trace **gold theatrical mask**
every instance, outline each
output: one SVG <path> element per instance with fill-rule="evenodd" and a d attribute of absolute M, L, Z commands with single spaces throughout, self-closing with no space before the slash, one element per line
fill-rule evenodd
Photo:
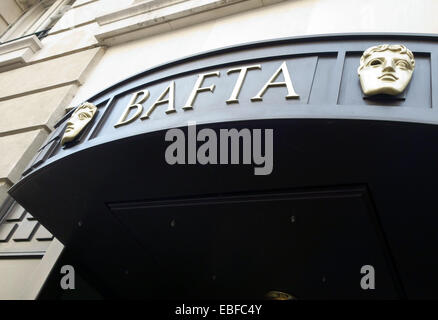
<path fill-rule="evenodd" d="M 296 300 L 296 298 L 290 294 L 279 291 L 269 291 L 265 296 L 266 299 L 269 300 Z"/>
<path fill-rule="evenodd" d="M 364 52 L 360 60 L 360 64 L 358 72 L 363 93 L 369 96 L 378 94 L 397 95 L 402 93 L 410 82 L 415 66 L 415 61 L 412 52 L 403 45 L 392 45 L 384 44 L 369 48 Z"/>
<path fill-rule="evenodd" d="M 96 115 L 97 107 L 90 103 L 86 102 L 81 105 L 75 110 L 70 118 L 67 123 L 66 129 L 63 136 L 61 141 L 61 145 L 64 145 L 65 143 L 73 141 L 82 131 L 93 118 Z"/>

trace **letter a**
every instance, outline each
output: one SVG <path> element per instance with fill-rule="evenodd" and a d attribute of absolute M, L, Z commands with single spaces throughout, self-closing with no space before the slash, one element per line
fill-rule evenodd
<path fill-rule="evenodd" d="M 290 99 L 299 98 L 299 96 L 295 91 L 293 87 L 289 72 L 287 67 L 286 62 L 283 62 L 281 66 L 279 68 L 268 81 L 265 85 L 255 97 L 251 98 L 251 101 L 255 102 L 256 101 L 262 101 L 263 99 L 262 97 L 270 87 L 280 87 L 284 86 L 286 87 L 288 91 L 288 96 L 287 94 L 286 99 Z M 284 77 L 285 82 L 274 82 L 278 77 L 282 72 Z"/>
<path fill-rule="evenodd" d="M 185 137 L 184 132 L 180 129 L 174 128 L 176 129 L 171 129 L 167 131 L 165 137 L 165 141 L 174 141 L 166 149 L 165 154 L 165 158 L 166 162 L 170 165 L 179 164 L 185 164 Z"/>
<path fill-rule="evenodd" d="M 375 289 L 375 271 L 373 266 L 369 265 L 366 265 L 361 268 L 361 274 L 365 274 L 362 278 L 360 284 L 362 289 L 366 290 L 371 289 Z"/>
<path fill-rule="evenodd" d="M 67 289 L 71 290 L 75 289 L 75 272 L 73 266 L 69 265 L 64 265 L 61 269 L 61 274 L 67 274 L 61 278 L 61 282 L 60 283 L 61 287 L 63 290 L 67 290 Z"/>

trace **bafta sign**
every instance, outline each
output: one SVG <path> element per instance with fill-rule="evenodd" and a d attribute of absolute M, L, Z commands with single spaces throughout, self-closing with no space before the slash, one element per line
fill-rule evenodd
<path fill-rule="evenodd" d="M 385 44 L 374 46 L 367 49 L 363 54 L 360 60 L 360 64 L 358 72 L 363 93 L 368 96 L 379 94 L 396 95 L 401 94 L 410 82 L 415 66 L 415 61 L 412 52 L 403 45 L 392 45 Z"/>

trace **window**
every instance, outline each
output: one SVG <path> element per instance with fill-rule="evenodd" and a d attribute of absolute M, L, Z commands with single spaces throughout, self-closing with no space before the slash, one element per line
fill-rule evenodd
<path fill-rule="evenodd" d="M 0 36 L 0 43 L 9 41 L 33 34 L 35 34 L 40 38 L 46 35 L 56 22 L 61 18 L 64 13 L 70 9 L 74 0 L 42 0 L 29 9 L 13 24 Z"/>

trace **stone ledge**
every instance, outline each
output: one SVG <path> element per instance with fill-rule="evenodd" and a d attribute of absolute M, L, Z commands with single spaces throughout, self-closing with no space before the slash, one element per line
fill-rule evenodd
<path fill-rule="evenodd" d="M 169 22 L 196 15 L 198 19 L 193 19 L 193 24 L 199 23 L 199 15 L 208 15 L 208 20 L 211 19 L 222 17 L 224 13 L 229 16 L 230 12 L 215 10 L 239 4 L 241 4 L 234 13 L 263 6 L 272 3 L 268 1 L 265 3 L 260 0 L 195 0 L 180 2 L 177 0 L 173 1 L 149 1 L 145 3 L 140 3 L 129 8 L 134 8 L 130 13 L 131 16 L 127 16 L 129 12 L 128 9 L 104 15 L 96 18 L 101 28 L 94 34 L 100 44 L 110 45 L 119 43 L 114 38 L 129 33 L 140 30 L 155 29 L 159 26 L 168 25 L 164 28 L 159 28 L 158 33 L 167 31 L 169 28 Z M 143 10 L 147 10 L 148 4 L 151 9 L 147 12 L 141 13 L 137 10 L 142 5 Z M 185 25 L 190 25 L 191 19 L 185 19 Z M 154 8 L 154 4 L 159 7 Z"/>
<path fill-rule="evenodd" d="M 0 152 L 2 156 L 0 159 L 0 181 L 9 181 L 15 184 L 20 178 L 22 173 L 32 158 L 37 152 L 49 134 L 47 130 L 40 129 L 37 130 L 0 137 Z"/>
<path fill-rule="evenodd" d="M 46 127 L 52 130 L 54 125 L 65 113 L 65 107 L 72 99 L 77 89 L 77 85 L 69 85 L 32 94 L 25 95 L 17 98 L 0 101 L 0 112 L 2 116 L 0 118 L 0 137 L 27 131 L 36 128 L 42 128 Z"/>
<path fill-rule="evenodd" d="M 12 187 L 12 183 L 7 179 L 0 178 L 0 207 L 6 199 L 7 197 L 7 191 Z"/>
<path fill-rule="evenodd" d="M 90 4 L 90 3 L 98 1 L 99 0 L 78 0 L 74 2 L 72 6 L 73 9 L 76 8 L 86 5 Z"/>
<path fill-rule="evenodd" d="M 109 13 L 96 17 L 96 21 L 97 21 L 99 25 L 103 25 L 118 21 L 124 19 L 128 18 L 155 10 L 170 6 L 182 2 L 188 2 L 185 0 L 149 0 L 145 1 L 134 1 L 134 4 L 124 9 Z"/>
<path fill-rule="evenodd" d="M 29 61 L 33 54 L 42 48 L 43 46 L 40 40 L 34 35 L 19 39 L 6 43 L 0 44 L 0 72 L 5 71 L 8 67 L 12 66 L 17 67 L 25 64 Z"/>
<path fill-rule="evenodd" d="M 14 98 L 64 86 L 73 84 L 78 85 L 83 83 L 85 77 L 91 66 L 100 58 L 103 53 L 103 48 L 93 48 L 53 59 L 27 65 L 23 67 L 6 72 L 0 73 L 0 101 L 7 100 Z"/>

